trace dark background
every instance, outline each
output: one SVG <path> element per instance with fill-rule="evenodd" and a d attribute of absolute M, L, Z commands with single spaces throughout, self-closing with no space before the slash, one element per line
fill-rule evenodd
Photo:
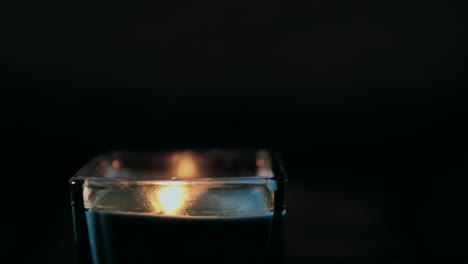
<path fill-rule="evenodd" d="M 216 147 L 266 147 L 281 150 L 290 178 L 288 197 L 287 258 L 292 263 L 381 263 L 385 261 L 418 260 L 459 263 L 468 256 L 466 202 L 467 154 L 466 150 L 465 31 L 464 4 L 447 1 L 309 1 L 193 1 L 23 1 L 1 3 L 2 28 L 0 48 L 2 159 L 2 236 L 8 243 L 3 258 L 18 263 L 72 263 L 73 245 L 67 180 L 85 163 L 97 154 L 116 149 L 205 148 Z"/>

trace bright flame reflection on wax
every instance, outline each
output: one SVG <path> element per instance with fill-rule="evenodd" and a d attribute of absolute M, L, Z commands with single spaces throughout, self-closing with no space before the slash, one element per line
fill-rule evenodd
<path fill-rule="evenodd" d="M 179 186 L 168 186 L 170 187 L 165 187 L 161 190 L 158 193 L 158 198 L 164 212 L 170 214 L 177 212 L 178 209 L 183 205 L 185 197 L 185 191 L 183 187 Z"/>

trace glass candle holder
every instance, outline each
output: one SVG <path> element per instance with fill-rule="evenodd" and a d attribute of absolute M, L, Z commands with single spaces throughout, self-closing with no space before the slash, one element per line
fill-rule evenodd
<path fill-rule="evenodd" d="M 186 150 L 148 153 L 126 152 L 114 152 L 99 156 L 83 167 L 70 181 L 71 200 L 78 264 L 179 263 L 189 262 L 196 263 L 284 263 L 284 253 L 285 183 L 286 175 L 277 154 L 266 151 L 217 150 L 197 151 Z"/>

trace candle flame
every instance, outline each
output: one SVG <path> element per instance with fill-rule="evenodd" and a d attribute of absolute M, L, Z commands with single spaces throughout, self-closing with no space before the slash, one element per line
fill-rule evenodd
<path fill-rule="evenodd" d="M 258 167 L 262 167 L 265 166 L 265 159 L 263 158 L 257 158 L 256 160 L 256 164 Z"/>
<path fill-rule="evenodd" d="M 119 169 L 121 166 L 121 162 L 118 160 L 113 160 L 111 165 L 113 165 L 111 166 L 115 169 Z"/>
<path fill-rule="evenodd" d="M 190 157 L 183 157 L 178 164 L 177 169 L 177 176 L 183 178 L 190 178 L 195 176 L 197 172 L 196 164 L 195 164 L 194 160 Z"/>

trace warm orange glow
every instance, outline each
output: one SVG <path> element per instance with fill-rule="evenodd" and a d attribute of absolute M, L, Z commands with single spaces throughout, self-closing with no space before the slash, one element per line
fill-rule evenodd
<path fill-rule="evenodd" d="M 259 167 L 263 167 L 265 164 L 265 159 L 261 158 L 257 158 L 256 163 L 257 166 Z"/>
<path fill-rule="evenodd" d="M 112 167 L 116 169 L 119 169 L 121 166 L 121 162 L 118 160 L 113 160 L 112 163 Z"/>
<path fill-rule="evenodd" d="M 190 178 L 195 176 L 197 172 L 197 170 L 196 165 L 194 161 L 191 157 L 187 156 L 180 159 L 177 166 L 177 171 L 176 173 L 178 177 L 185 178 Z"/>

